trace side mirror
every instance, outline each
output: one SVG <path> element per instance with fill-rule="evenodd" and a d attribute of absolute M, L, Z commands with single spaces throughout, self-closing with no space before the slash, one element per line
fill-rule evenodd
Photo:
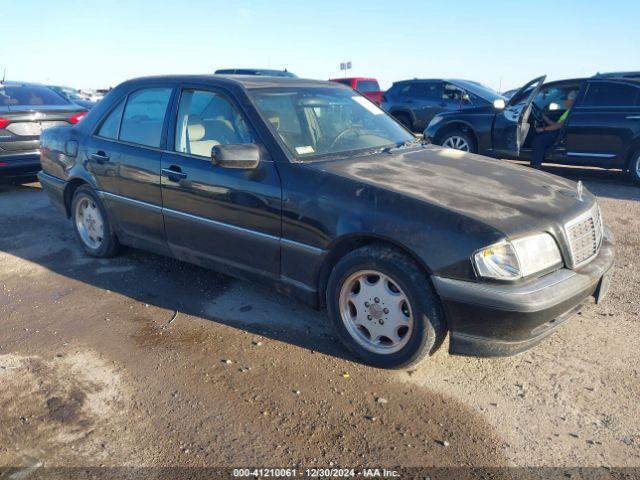
<path fill-rule="evenodd" d="M 505 108 L 506 104 L 504 100 L 502 99 L 497 99 L 493 101 L 493 107 L 497 110 L 501 110 Z"/>
<path fill-rule="evenodd" d="M 255 169 L 259 165 L 261 157 L 260 148 L 257 144 L 230 144 L 226 145 L 217 145 L 212 148 L 211 155 L 213 165 L 224 168 L 249 169 Z"/>

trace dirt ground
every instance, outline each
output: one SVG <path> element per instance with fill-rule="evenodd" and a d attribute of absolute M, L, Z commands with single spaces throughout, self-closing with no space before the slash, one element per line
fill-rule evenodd
<path fill-rule="evenodd" d="M 599 197 L 605 220 L 617 236 L 617 268 L 608 300 L 600 305 L 590 304 L 546 341 L 517 358 L 485 359 L 449 356 L 446 344 L 435 356 L 409 371 L 381 371 L 356 363 L 337 342 L 324 315 L 264 288 L 144 252 L 129 250 L 111 261 L 86 258 L 74 240 L 70 223 L 52 207 L 37 183 L 20 186 L 0 186 L 0 466 L 258 466 L 262 467 L 397 466 L 640 466 L 640 342 L 638 332 L 640 325 L 640 190 L 618 173 L 556 168 L 554 172 L 580 180 Z"/>

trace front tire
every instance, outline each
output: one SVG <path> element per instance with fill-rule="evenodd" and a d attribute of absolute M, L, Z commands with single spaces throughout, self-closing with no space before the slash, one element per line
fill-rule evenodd
<path fill-rule="evenodd" d="M 455 130 L 444 135 L 439 143 L 441 146 L 476 154 L 477 150 L 476 142 L 471 135 L 461 130 Z"/>
<path fill-rule="evenodd" d="M 382 368 L 400 368 L 417 363 L 426 356 L 434 353 L 441 344 L 446 332 L 443 312 L 439 299 L 430 283 L 427 273 L 407 256 L 390 248 L 371 246 L 358 249 L 344 256 L 335 266 L 329 279 L 326 297 L 328 312 L 338 336 L 344 345 L 356 356 L 368 364 Z"/>
<path fill-rule="evenodd" d="M 629 165 L 629 172 L 632 179 L 637 185 L 640 185 L 640 151 L 637 151 L 630 160 Z"/>
<path fill-rule="evenodd" d="M 114 256 L 118 252 L 119 244 L 117 238 L 114 233 L 109 222 L 106 211 L 102 203 L 92 188 L 87 185 L 84 185 L 77 188 L 74 193 L 71 207 L 72 219 L 75 234 L 78 241 L 86 253 L 91 256 L 101 258 L 106 258 Z"/>

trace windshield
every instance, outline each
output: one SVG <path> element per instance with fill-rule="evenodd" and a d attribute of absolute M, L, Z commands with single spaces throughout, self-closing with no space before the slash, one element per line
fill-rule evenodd
<path fill-rule="evenodd" d="M 69 99 L 76 100 L 83 100 L 83 98 L 76 89 L 75 89 L 68 87 L 58 87 Z"/>
<path fill-rule="evenodd" d="M 416 140 L 414 137 L 383 111 L 367 99 L 347 89 L 341 88 L 297 88 L 293 87 L 260 89 L 250 91 L 257 107 L 274 134 L 280 137 L 290 152 L 298 159 L 304 160 L 356 151 L 396 146 Z"/>

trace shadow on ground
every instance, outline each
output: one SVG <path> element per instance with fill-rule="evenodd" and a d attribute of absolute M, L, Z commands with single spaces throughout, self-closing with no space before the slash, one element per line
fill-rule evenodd
<path fill-rule="evenodd" d="M 339 344 L 325 315 L 274 291 L 256 284 L 237 280 L 200 267 L 143 251 L 126 248 L 116 257 L 109 259 L 97 259 L 86 256 L 77 243 L 70 223 L 50 203 L 37 184 L 16 186 L 0 185 L 0 251 L 33 263 L 62 276 L 114 292 L 141 302 L 167 310 L 167 322 L 174 311 L 221 323 L 308 349 L 345 359 L 354 360 L 352 356 Z"/>

